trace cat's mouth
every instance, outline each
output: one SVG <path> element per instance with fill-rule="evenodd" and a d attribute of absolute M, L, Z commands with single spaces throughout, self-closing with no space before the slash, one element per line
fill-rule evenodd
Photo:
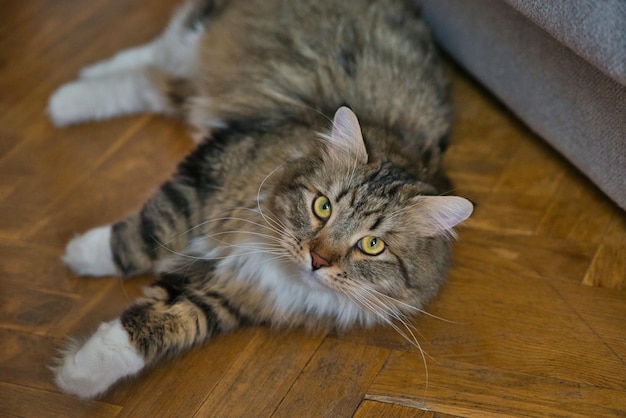
<path fill-rule="evenodd" d="M 309 267 L 310 268 L 300 269 L 300 278 L 305 285 L 313 290 L 328 290 L 330 289 L 326 284 L 323 276 L 319 271 L 313 270 Z"/>

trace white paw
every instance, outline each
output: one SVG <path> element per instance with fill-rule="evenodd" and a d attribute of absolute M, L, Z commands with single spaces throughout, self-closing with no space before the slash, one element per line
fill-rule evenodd
<path fill-rule="evenodd" d="M 48 107 L 48 114 L 55 125 L 60 126 L 91 120 L 100 120 L 116 116 L 124 115 L 147 111 L 162 112 L 167 109 L 167 100 L 158 86 L 153 83 L 148 71 L 138 71 L 121 72 L 106 77 L 82 79 L 66 84 L 53 93 L 49 100 Z"/>
<path fill-rule="evenodd" d="M 65 392 L 84 398 L 92 398 L 103 393 L 112 386 L 115 382 L 124 377 L 136 374 L 145 366 L 145 361 L 129 341 L 128 336 L 119 319 L 106 323 L 101 324 L 96 333 L 81 347 L 75 343 L 71 344 L 64 353 L 59 365 L 54 370 L 56 384 Z"/>
<path fill-rule="evenodd" d="M 74 272 L 79 275 L 96 276 L 102 276 L 119 275 L 114 261 L 110 243 L 111 237 L 111 226 L 103 226 L 89 231 L 72 239 L 67 245 L 65 253 L 62 258 L 63 262 Z"/>
<path fill-rule="evenodd" d="M 90 85 L 87 82 L 75 81 L 63 85 L 59 88 L 50 96 L 47 109 L 47 112 L 54 125 L 60 127 L 69 125 L 92 119 L 97 110 L 98 105 L 94 100 Z"/>

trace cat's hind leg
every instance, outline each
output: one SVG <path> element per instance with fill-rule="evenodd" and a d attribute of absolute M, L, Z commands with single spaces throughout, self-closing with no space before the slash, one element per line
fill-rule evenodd
<path fill-rule="evenodd" d="M 190 93 L 188 86 L 184 81 L 191 78 L 195 67 L 198 45 L 204 30 L 204 25 L 214 8 L 210 7 L 216 2 L 212 0 L 199 0 L 186 3 L 175 12 L 165 31 L 152 41 L 144 45 L 121 51 L 110 58 L 86 67 L 81 71 L 79 78 L 60 87 L 50 97 L 47 111 L 53 123 L 59 127 L 91 120 L 99 120 L 122 115 L 144 112 L 171 114 L 180 113 L 180 98 Z M 180 86 L 186 87 L 182 90 L 182 96 Z"/>
<path fill-rule="evenodd" d="M 196 53 L 196 49 L 204 28 L 202 22 L 201 17 L 195 16 L 194 11 L 199 7 L 197 2 L 187 2 L 176 10 L 166 28 L 162 33 L 149 43 L 120 51 L 110 58 L 84 67 L 80 72 L 80 79 L 90 79 L 110 76 L 133 70 L 138 70 L 148 67 L 154 67 L 175 77 L 189 77 L 193 69 Z"/>
<path fill-rule="evenodd" d="M 161 89 L 157 80 L 145 69 L 122 72 L 115 75 L 90 79 L 81 79 L 65 84 L 55 91 L 48 101 L 48 115 L 56 126 L 63 126 L 91 120 L 99 120 L 117 116 L 142 112 L 166 113 L 169 108 L 169 102 L 165 91 Z"/>
<path fill-rule="evenodd" d="M 79 77 L 84 79 L 105 77 L 133 70 L 144 68 L 153 65 L 155 61 L 155 55 L 158 39 L 144 45 L 120 51 L 110 58 L 87 66 L 80 70 Z"/>

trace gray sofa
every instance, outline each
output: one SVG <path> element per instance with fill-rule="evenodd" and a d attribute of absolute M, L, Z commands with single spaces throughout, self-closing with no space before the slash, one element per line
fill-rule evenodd
<path fill-rule="evenodd" d="M 622 208 L 626 210 L 626 0 L 416 0 L 441 47 L 491 91 L 522 120 L 577 167 Z"/>

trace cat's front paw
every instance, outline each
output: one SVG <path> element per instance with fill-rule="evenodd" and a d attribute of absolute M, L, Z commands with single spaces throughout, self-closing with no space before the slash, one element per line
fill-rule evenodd
<path fill-rule="evenodd" d="M 121 378 L 135 374 L 145 366 L 145 362 L 139 353 L 129 342 L 127 334 L 119 319 L 108 323 L 102 323 L 97 331 L 82 347 L 77 343 L 72 343 L 63 353 L 58 365 L 54 370 L 56 383 L 64 392 L 72 394 L 82 398 L 93 398 L 103 393 Z"/>
<path fill-rule="evenodd" d="M 105 276 L 118 275 L 118 271 L 113 258 L 113 254 L 111 248 L 111 226 L 102 226 L 104 227 L 95 228 L 82 235 L 77 236 L 68 243 L 65 253 L 62 258 L 63 262 L 75 273 L 80 275 L 95 276 Z"/>

